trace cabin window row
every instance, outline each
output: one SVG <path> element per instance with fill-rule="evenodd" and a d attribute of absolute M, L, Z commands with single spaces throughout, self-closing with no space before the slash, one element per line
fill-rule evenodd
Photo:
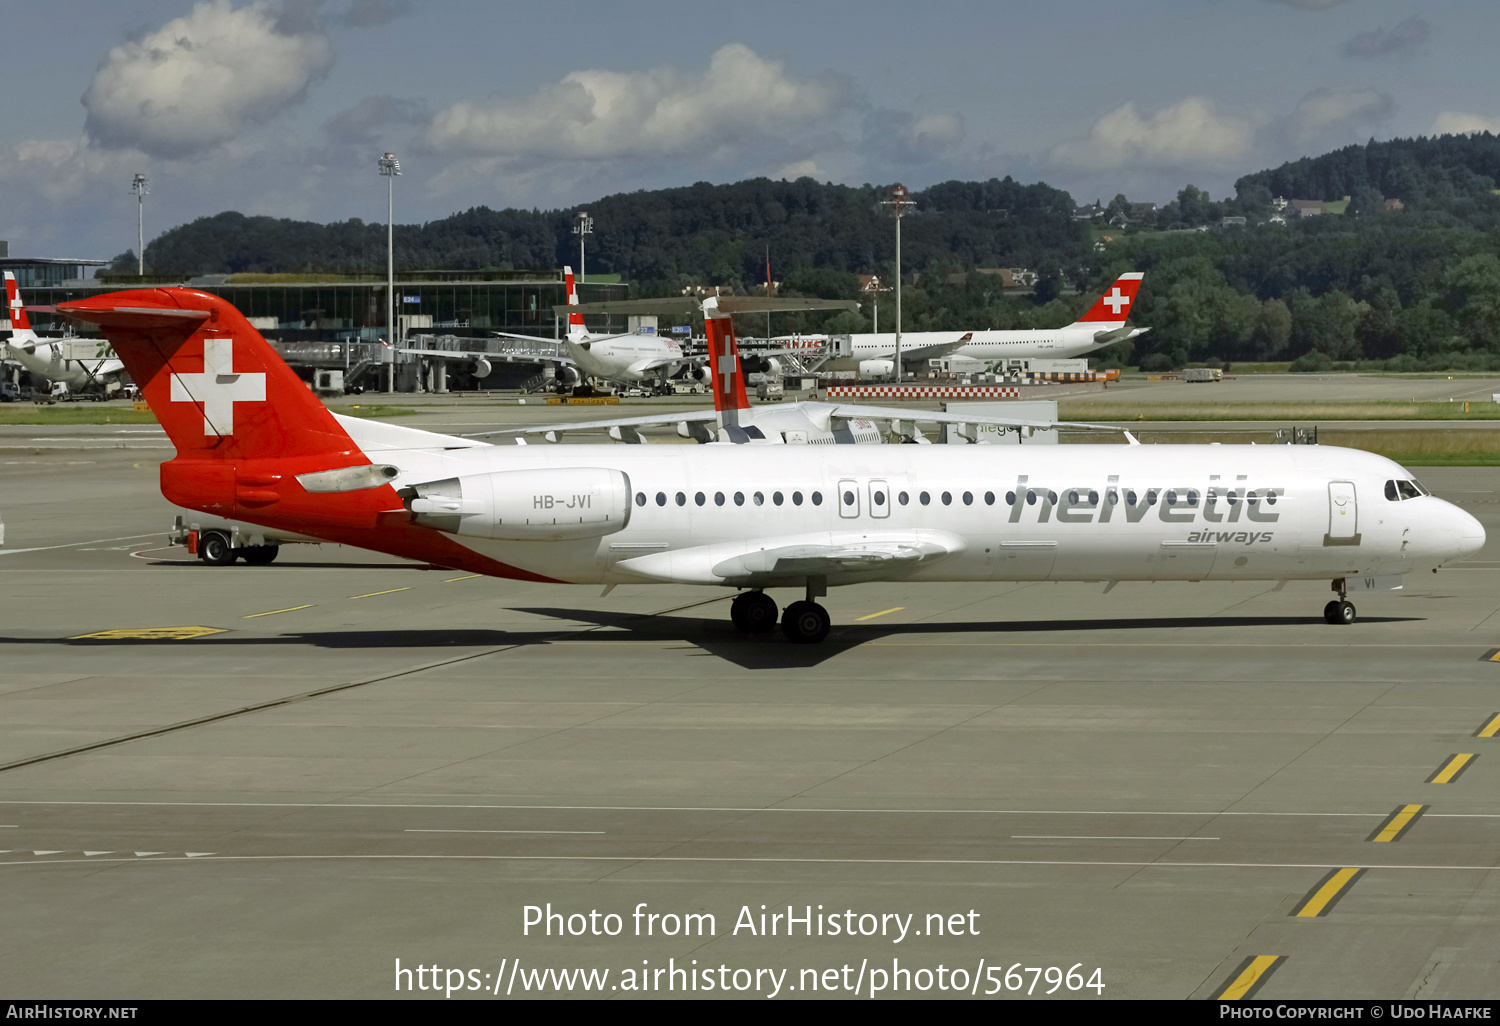
<path fill-rule="evenodd" d="M 1139 494 L 1133 489 L 1118 490 L 1110 487 L 1104 494 L 1104 501 L 1113 506 L 1123 500 L 1130 507 L 1155 506 L 1160 500 L 1169 506 L 1197 507 L 1201 496 L 1197 490 L 1151 489 Z M 1274 490 L 1269 489 L 1263 494 L 1255 490 L 1230 490 L 1221 494 L 1210 488 L 1207 499 L 1210 504 L 1221 498 L 1232 507 L 1242 501 L 1252 507 L 1263 501 L 1268 505 L 1276 505 L 1277 497 Z M 1030 488 L 1022 492 L 1008 491 L 1003 495 L 1006 506 L 1015 506 L 1019 501 L 1031 506 L 1042 500 L 1053 506 L 1058 505 L 1061 497 L 1055 490 Z M 767 501 L 766 493 L 759 491 L 747 494 L 738 490 L 730 496 L 720 490 L 712 494 L 712 504 L 721 507 L 732 501 L 735 506 L 744 506 L 747 502 L 762 507 Z M 1099 506 L 1100 494 L 1097 490 L 1070 489 L 1065 492 L 1069 505 L 1093 508 Z M 670 501 L 682 508 L 690 501 L 687 493 L 679 491 L 669 498 L 668 493 L 659 491 L 653 496 L 656 506 L 665 507 Z M 806 495 L 800 490 L 790 492 L 791 505 L 800 506 L 809 500 L 813 506 L 822 506 L 824 496 L 819 490 Z M 690 500 L 699 507 L 706 506 L 711 499 L 705 492 L 696 491 Z M 780 490 L 770 493 L 770 502 L 776 506 L 785 505 L 788 495 Z M 932 505 L 932 492 L 924 490 L 917 493 L 916 500 L 922 506 Z M 974 505 L 977 493 L 964 490 L 959 497 L 963 505 Z M 943 491 L 938 495 L 942 505 L 949 506 L 956 500 L 953 491 Z M 909 505 L 913 499 L 908 491 L 900 491 L 895 498 L 901 506 Z M 635 501 L 637 506 L 645 507 L 651 500 L 647 492 L 636 492 Z M 994 506 L 997 500 L 997 492 L 987 491 L 981 496 L 985 505 Z M 842 495 L 845 506 L 854 506 L 857 498 L 851 490 Z M 885 491 L 874 491 L 873 502 L 878 506 L 885 505 Z M 1387 482 L 1387 497 L 1394 499 L 1394 482 Z"/>

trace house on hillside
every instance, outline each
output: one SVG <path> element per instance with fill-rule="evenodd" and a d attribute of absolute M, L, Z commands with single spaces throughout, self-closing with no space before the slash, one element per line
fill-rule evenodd
<path fill-rule="evenodd" d="M 1105 208 L 1096 200 L 1093 204 L 1076 206 L 1073 216 L 1074 220 L 1085 221 L 1091 220 L 1103 217 L 1105 213 Z"/>
<path fill-rule="evenodd" d="M 1322 201 L 1296 199 L 1288 200 L 1285 209 L 1285 215 L 1288 219 L 1295 218 L 1305 218 L 1324 215 L 1325 209 Z"/>

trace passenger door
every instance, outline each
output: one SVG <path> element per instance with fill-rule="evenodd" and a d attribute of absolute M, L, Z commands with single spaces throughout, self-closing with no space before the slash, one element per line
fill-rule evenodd
<path fill-rule="evenodd" d="M 1334 481 L 1329 483 L 1329 523 L 1326 541 L 1329 544 L 1357 544 L 1359 538 L 1357 506 L 1355 485 L 1351 482 L 1343 481 Z"/>

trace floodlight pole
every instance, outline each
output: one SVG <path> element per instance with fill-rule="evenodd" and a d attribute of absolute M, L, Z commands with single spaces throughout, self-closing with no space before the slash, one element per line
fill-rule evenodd
<path fill-rule="evenodd" d="M 586 273 L 585 262 L 585 247 L 586 235 L 593 233 L 593 220 L 586 211 L 581 211 L 576 215 L 577 222 L 572 230 L 579 238 L 580 251 L 578 283 L 583 283 Z"/>
<path fill-rule="evenodd" d="M 873 332 L 878 334 L 878 298 L 880 293 L 892 290 L 887 287 L 881 287 L 879 276 L 872 276 L 870 282 L 864 289 L 872 295 L 873 309 Z"/>
<path fill-rule="evenodd" d="M 144 276 L 143 197 L 149 193 L 149 181 L 146 175 L 142 173 L 135 173 L 131 188 L 138 200 L 138 276 Z"/>
<path fill-rule="evenodd" d="M 898 183 L 893 187 L 891 200 L 883 201 L 883 205 L 892 207 L 896 220 L 896 313 L 897 319 L 895 343 L 895 364 L 894 368 L 897 385 L 903 381 L 903 374 L 901 342 L 902 323 L 901 306 L 902 267 L 901 262 L 901 218 L 907 210 L 914 205 L 914 201 L 910 200 L 904 186 Z"/>
<path fill-rule="evenodd" d="M 396 346 L 395 334 L 397 321 L 394 298 L 393 249 L 393 187 L 394 177 L 401 174 L 399 162 L 391 152 L 387 152 L 377 161 L 379 174 L 388 178 L 387 286 L 387 344 L 394 350 Z M 394 352 L 391 353 L 393 359 L 388 372 L 388 390 L 394 390 Z"/>

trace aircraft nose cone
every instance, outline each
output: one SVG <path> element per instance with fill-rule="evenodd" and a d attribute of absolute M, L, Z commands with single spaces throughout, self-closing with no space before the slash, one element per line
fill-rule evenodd
<path fill-rule="evenodd" d="M 1487 537 L 1484 527 L 1476 518 L 1467 512 L 1454 507 L 1454 511 L 1459 522 L 1459 536 L 1462 555 L 1469 556 L 1476 554 L 1484 547 Z"/>

